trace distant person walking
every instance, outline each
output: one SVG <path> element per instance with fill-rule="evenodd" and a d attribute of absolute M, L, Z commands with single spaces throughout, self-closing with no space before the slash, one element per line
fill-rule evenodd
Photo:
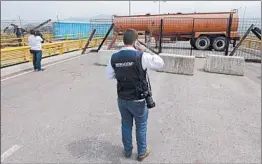
<path fill-rule="evenodd" d="M 28 44 L 31 48 L 30 49 L 31 54 L 32 52 L 33 58 L 33 62 L 34 70 L 38 72 L 39 71 L 43 71 L 45 70 L 41 68 L 42 52 L 42 43 L 44 43 L 44 39 L 42 37 L 41 33 L 38 31 L 31 30 L 30 33 L 31 34 L 28 38 Z"/>

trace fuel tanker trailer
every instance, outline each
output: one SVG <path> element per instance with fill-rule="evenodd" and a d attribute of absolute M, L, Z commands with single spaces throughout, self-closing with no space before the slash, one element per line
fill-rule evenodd
<path fill-rule="evenodd" d="M 239 20 L 237 12 L 216 12 L 217 13 L 194 13 L 184 14 L 180 13 L 174 14 L 150 15 L 149 14 L 145 15 L 119 16 L 114 16 L 113 23 L 115 24 L 114 29 L 116 31 L 123 31 L 129 28 L 133 28 L 139 32 L 151 33 L 154 38 L 158 43 L 160 32 L 160 25 L 161 19 L 163 20 L 162 37 L 171 41 L 190 41 L 191 46 L 199 50 L 206 50 L 212 48 L 216 51 L 223 51 L 226 47 L 226 42 L 227 32 L 229 25 L 229 17 L 231 13 L 232 13 L 232 22 L 231 27 L 230 40 L 235 42 L 241 38 L 237 33 Z"/>

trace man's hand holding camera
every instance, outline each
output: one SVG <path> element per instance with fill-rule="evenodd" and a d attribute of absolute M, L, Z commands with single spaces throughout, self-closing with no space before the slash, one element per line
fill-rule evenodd
<path fill-rule="evenodd" d="M 135 43 L 135 47 L 138 51 L 142 51 L 142 52 L 146 51 L 146 50 L 145 46 L 141 45 L 137 40 Z"/>

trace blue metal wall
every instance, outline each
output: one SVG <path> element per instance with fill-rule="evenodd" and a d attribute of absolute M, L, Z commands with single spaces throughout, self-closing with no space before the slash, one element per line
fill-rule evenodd
<path fill-rule="evenodd" d="M 96 32 L 95 37 L 103 37 L 107 32 L 111 25 L 112 24 L 105 24 L 87 23 L 78 23 L 60 22 L 53 22 L 53 34 L 55 39 L 62 39 L 66 37 L 68 34 L 68 38 L 71 39 L 76 39 L 78 38 L 78 34 L 80 34 L 84 37 L 82 38 L 88 38 L 88 35 L 93 31 L 91 30 L 96 29 Z"/>
<path fill-rule="evenodd" d="M 102 23 L 104 24 L 98 23 L 91 23 L 90 26 L 90 33 L 94 30 L 92 29 L 96 29 L 95 37 L 104 37 L 109 29 L 111 25 L 112 24 L 108 24 Z M 112 35 L 112 30 L 110 34 L 109 36 Z"/>

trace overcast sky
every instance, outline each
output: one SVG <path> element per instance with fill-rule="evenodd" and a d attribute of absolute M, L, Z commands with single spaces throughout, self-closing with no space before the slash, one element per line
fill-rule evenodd
<path fill-rule="evenodd" d="M 129 15 L 129 1 L 62 1 L 16 1 L 1 1 L 1 20 L 13 20 L 18 19 L 18 16 L 25 20 L 37 20 L 56 19 L 58 14 L 59 20 L 65 19 L 71 17 L 90 17 L 102 14 L 109 15 Z M 180 12 L 184 13 L 189 12 L 210 12 L 229 11 L 235 8 L 239 8 L 239 14 L 242 18 L 244 13 L 244 9 L 246 6 L 245 17 L 257 18 L 261 16 L 261 1 L 167 1 L 165 2 L 161 2 L 161 13 L 175 13 Z M 154 3 L 153 1 L 131 1 L 131 14 L 147 14 L 145 13 L 158 14 L 158 2 Z"/>

